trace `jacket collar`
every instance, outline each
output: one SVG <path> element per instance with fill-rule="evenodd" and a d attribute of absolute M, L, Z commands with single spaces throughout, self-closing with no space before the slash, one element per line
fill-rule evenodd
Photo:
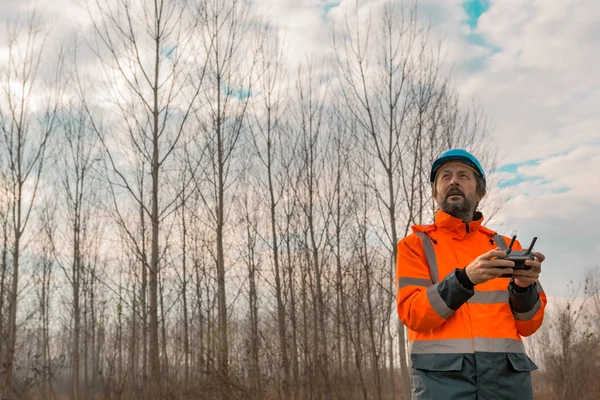
<path fill-rule="evenodd" d="M 454 236 L 463 237 L 470 232 L 474 232 L 479 230 L 484 219 L 482 214 L 478 210 L 475 214 L 476 219 L 468 223 L 466 223 L 457 218 L 450 215 L 438 209 L 435 216 L 435 225 L 438 229 L 442 229 L 447 231 Z"/>

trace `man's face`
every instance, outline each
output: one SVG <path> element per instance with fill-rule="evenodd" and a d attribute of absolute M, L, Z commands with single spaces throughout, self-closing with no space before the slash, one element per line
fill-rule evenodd
<path fill-rule="evenodd" d="M 477 205 L 482 197 L 476 192 L 477 183 L 474 170 L 465 164 L 457 161 L 452 161 L 442 165 L 438 171 L 436 176 L 433 194 L 435 200 L 441 210 L 457 218 L 470 221 Z"/>

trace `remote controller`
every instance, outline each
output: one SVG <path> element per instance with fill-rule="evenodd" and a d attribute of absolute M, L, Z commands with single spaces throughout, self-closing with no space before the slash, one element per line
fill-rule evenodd
<path fill-rule="evenodd" d="M 508 255 L 502 259 L 512 261 L 515 263 L 514 270 L 529 270 L 532 268 L 524 263 L 527 260 L 534 260 L 533 247 L 537 241 L 537 237 L 534 237 L 530 245 L 527 249 L 521 250 L 513 250 L 512 247 L 516 239 L 516 235 L 514 235 L 508 247 L 505 251 Z M 513 274 L 505 274 L 501 277 L 511 277 Z"/>

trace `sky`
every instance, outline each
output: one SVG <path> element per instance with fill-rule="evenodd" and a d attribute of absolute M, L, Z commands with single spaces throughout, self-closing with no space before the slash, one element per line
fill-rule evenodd
<path fill-rule="evenodd" d="M 498 147 L 501 165 L 491 174 L 498 174 L 500 190 L 507 200 L 499 215 L 489 226 L 508 235 L 515 229 L 524 245 L 538 235 L 537 249 L 547 256 L 540 279 L 549 296 L 568 296 L 584 277 L 586 269 L 600 267 L 600 214 L 600 115 L 597 108 L 600 103 L 600 73 L 597 66 L 600 62 L 600 3 L 592 0 L 573 1 L 549 0 L 519 1 L 513 0 L 491 1 L 476 0 L 464 2 L 445 2 L 447 19 L 442 24 L 451 44 L 448 56 L 454 61 L 459 91 L 465 97 L 471 97 L 482 103 L 493 124 L 489 145 Z M 433 7 L 444 2 L 427 1 Z"/>
<path fill-rule="evenodd" d="M 501 194 L 506 202 L 488 226 L 506 235 L 516 231 L 523 246 L 538 235 L 536 250 L 547 255 L 540 280 L 549 296 L 558 297 L 570 295 L 589 269 L 600 266 L 600 114 L 597 109 L 600 102 L 600 22 L 600 3 L 596 0 L 420 0 L 420 16 L 433 24 L 432 34 L 443 42 L 447 73 L 452 73 L 456 88 L 465 104 L 473 100 L 482 106 L 491 123 L 487 145 L 497 150 L 499 163 L 496 169 L 487 171 L 497 186 L 490 189 Z M 254 0 L 253 7 L 276 22 L 283 29 L 286 45 L 297 59 L 310 55 L 322 55 L 329 52 L 331 28 L 355 2 L 344 0 Z M 5 19 L 17 10 L 35 7 L 48 15 L 62 32 L 77 31 L 76 24 L 85 24 L 85 12 L 81 7 L 83 0 L 32 1 L 0 0 L 0 19 Z M 382 4 L 383 0 L 360 0 L 359 5 Z"/>
<path fill-rule="evenodd" d="M 546 256 L 540 280 L 547 294 L 552 297 L 572 296 L 584 278 L 586 270 L 600 266 L 600 116 L 598 109 L 600 103 L 600 51 L 600 2 L 593 0 L 566 1 L 562 0 L 421 0 L 420 15 L 433 23 L 433 35 L 443 41 L 446 65 L 463 100 L 476 102 L 482 106 L 491 124 L 487 145 L 497 150 L 499 165 L 495 170 L 486 170 L 498 184 L 494 188 L 506 201 L 488 226 L 507 236 L 515 230 L 524 247 L 537 235 L 536 249 Z M 276 14 L 296 49 L 319 54 L 327 37 L 328 27 L 354 2 L 321 0 L 260 0 L 270 12 Z"/>

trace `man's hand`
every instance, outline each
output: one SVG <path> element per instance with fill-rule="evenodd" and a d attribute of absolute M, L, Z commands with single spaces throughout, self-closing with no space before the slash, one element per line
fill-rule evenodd
<path fill-rule="evenodd" d="M 534 283 L 538 278 L 541 271 L 541 265 L 545 258 L 543 254 L 539 252 L 534 252 L 534 260 L 526 260 L 524 263 L 532 268 L 529 270 L 514 270 L 513 275 L 514 279 L 514 283 L 518 286 L 523 287 L 527 287 Z"/>
<path fill-rule="evenodd" d="M 513 273 L 514 261 L 504 260 L 501 258 L 506 257 L 506 253 L 498 248 L 496 248 L 475 258 L 465 269 L 465 271 L 470 281 L 475 285 L 487 282 L 492 279 L 497 278 L 505 274 Z"/>

